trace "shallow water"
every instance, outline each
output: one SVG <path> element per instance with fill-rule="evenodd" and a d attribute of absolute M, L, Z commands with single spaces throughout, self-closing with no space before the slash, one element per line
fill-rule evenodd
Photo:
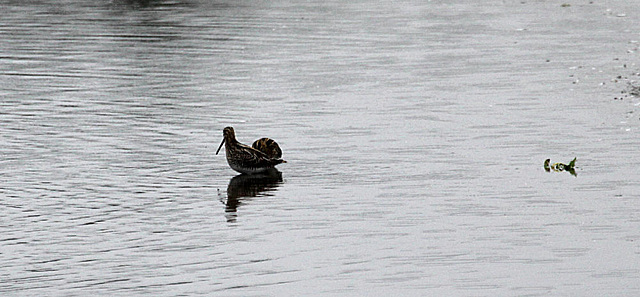
<path fill-rule="evenodd" d="M 638 79 L 639 7 L 622 1 L 569 5 L 546 1 L 410 1 L 300 2 L 118 1 L 92 3 L 68 0 L 54 3 L 5 1 L 0 24 L 0 216 L 0 293 L 10 296 L 200 296 L 604 296 L 634 296 L 640 294 L 640 156 L 640 99 L 623 92 Z M 279 142 L 288 163 L 279 166 L 280 173 L 262 178 L 238 176 L 227 165 L 223 154 L 214 155 L 225 126 L 233 126 L 241 143 L 267 136 Z M 577 156 L 577 176 L 543 171 L 543 161 L 566 162 Z"/>

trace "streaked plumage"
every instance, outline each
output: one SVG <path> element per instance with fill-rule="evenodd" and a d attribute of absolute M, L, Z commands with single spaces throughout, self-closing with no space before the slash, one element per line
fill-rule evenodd
<path fill-rule="evenodd" d="M 217 155 L 224 144 L 225 146 L 226 159 L 229 165 L 233 170 L 241 173 L 250 174 L 261 173 L 282 163 L 286 163 L 287 162 L 281 159 L 281 150 L 275 141 L 271 140 L 273 143 L 265 147 L 273 149 L 274 143 L 279 153 L 276 158 L 271 152 L 271 150 L 267 153 L 255 148 L 239 143 L 236 139 L 234 129 L 231 127 L 227 127 L 223 129 L 223 139 L 216 153 Z M 262 139 L 255 142 L 268 144 L 266 143 L 272 143 L 268 141 L 261 141 Z M 258 147 L 262 148 L 259 144 Z"/>
<path fill-rule="evenodd" d="M 273 140 L 269 138 L 262 138 L 260 139 L 255 141 L 252 145 L 252 147 L 266 154 L 268 157 L 273 158 L 281 158 L 282 154 L 282 152 L 278 144 Z"/>

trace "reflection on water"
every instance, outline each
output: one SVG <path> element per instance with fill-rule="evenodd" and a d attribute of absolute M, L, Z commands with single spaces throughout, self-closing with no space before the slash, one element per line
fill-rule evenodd
<path fill-rule="evenodd" d="M 281 172 L 274 168 L 262 173 L 253 175 L 241 174 L 234 177 L 230 180 L 227 189 L 227 198 L 226 202 L 222 201 L 226 206 L 225 212 L 228 222 L 235 222 L 237 215 L 237 209 L 243 202 L 247 198 L 261 196 L 272 196 L 271 192 L 275 191 L 283 181 Z"/>

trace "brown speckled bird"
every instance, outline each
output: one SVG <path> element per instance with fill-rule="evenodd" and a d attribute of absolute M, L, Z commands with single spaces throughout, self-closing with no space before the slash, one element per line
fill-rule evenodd
<path fill-rule="evenodd" d="M 223 139 L 216 153 L 217 155 L 224 144 L 225 147 L 226 158 L 229 165 L 235 171 L 246 174 L 251 174 L 260 173 L 274 167 L 279 164 L 287 162 L 280 158 L 282 153 L 278 145 L 273 140 L 266 138 L 259 139 L 250 147 L 241 143 L 236 140 L 234 129 L 230 127 L 223 128 Z"/>

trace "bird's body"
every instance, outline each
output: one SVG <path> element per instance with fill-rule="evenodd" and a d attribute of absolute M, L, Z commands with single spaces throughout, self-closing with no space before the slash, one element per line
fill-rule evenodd
<path fill-rule="evenodd" d="M 225 145 L 226 158 L 229 165 L 235 171 L 246 174 L 254 174 L 263 172 L 275 167 L 276 165 L 287 162 L 281 159 L 280 160 L 281 152 L 279 146 L 272 140 L 273 144 L 271 144 L 272 149 L 275 143 L 275 146 L 280 153 L 276 157 L 269 152 L 266 153 L 258 149 L 243 144 L 238 142 L 235 137 L 235 133 L 233 127 L 226 127 L 223 131 L 223 140 L 216 153 L 217 155 L 223 145 Z M 259 143 L 262 139 L 255 142 Z"/>

